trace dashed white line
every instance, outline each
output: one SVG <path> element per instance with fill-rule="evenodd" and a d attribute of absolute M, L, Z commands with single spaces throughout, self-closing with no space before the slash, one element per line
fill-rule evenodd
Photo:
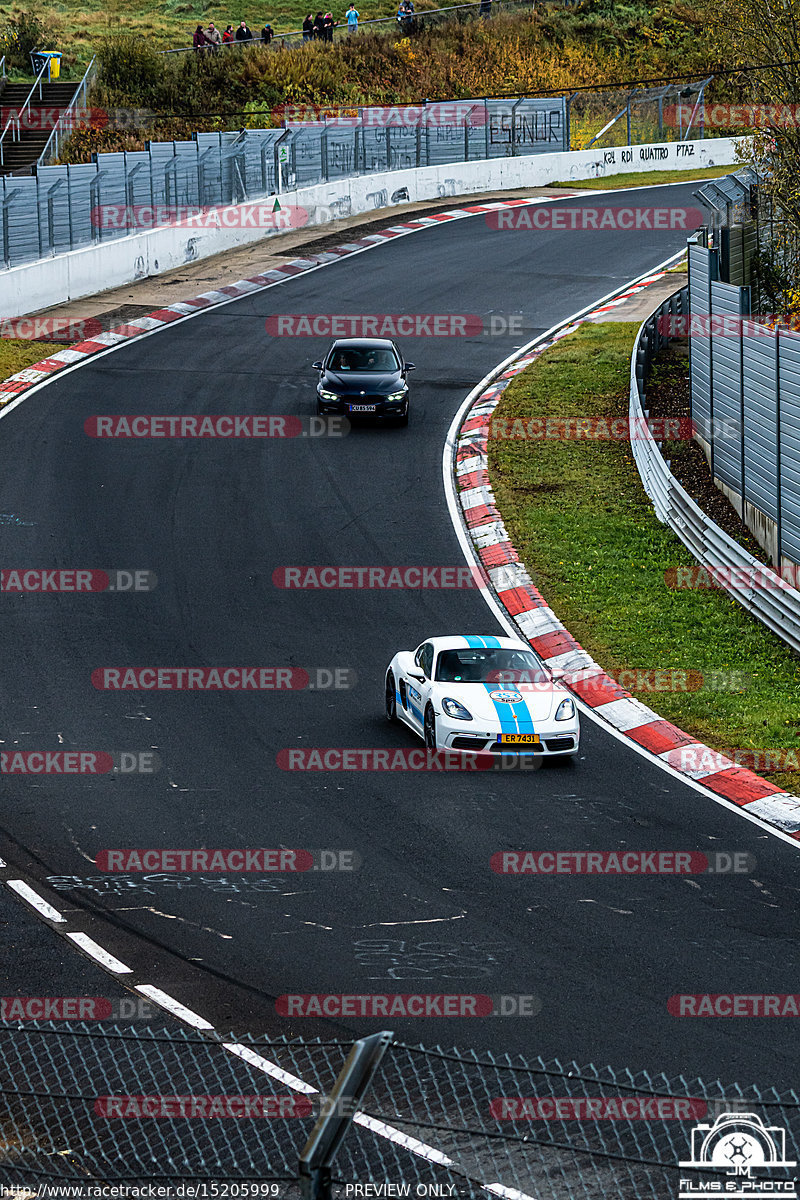
<path fill-rule="evenodd" d="M 45 918 L 56 923 L 66 923 L 66 918 L 48 903 L 32 888 L 22 880 L 12 879 L 6 881 L 6 885 L 23 899 Z"/>
<path fill-rule="evenodd" d="M 198 1030 L 209 1031 L 215 1029 L 212 1024 L 170 996 L 162 990 L 152 985 L 137 985 L 135 990 L 172 1014 Z"/>
<path fill-rule="evenodd" d="M 80 932 L 67 932 L 66 936 L 100 965 L 106 969 L 116 974 L 133 974 L 132 969 L 105 950 L 87 934 Z"/>

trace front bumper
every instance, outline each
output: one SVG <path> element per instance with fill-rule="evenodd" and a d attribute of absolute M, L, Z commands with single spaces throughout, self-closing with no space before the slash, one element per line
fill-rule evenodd
<path fill-rule="evenodd" d="M 343 396 L 334 401 L 323 399 L 317 392 L 317 402 L 321 413 L 344 415 L 350 419 L 363 417 L 368 418 L 376 417 L 381 418 L 399 417 L 404 415 L 408 406 L 408 395 L 397 401 L 388 401 L 384 396 Z"/>
<path fill-rule="evenodd" d="M 437 735 L 443 749 L 458 751 L 466 753 L 476 753 L 544 758 L 575 754 L 579 750 L 580 738 L 580 728 L 578 722 L 565 722 L 554 728 L 552 722 L 538 730 L 540 742 L 513 745 L 497 742 L 497 733 L 473 732 L 463 728 L 457 729 L 448 723 L 442 726 L 442 717 L 437 715 Z"/>

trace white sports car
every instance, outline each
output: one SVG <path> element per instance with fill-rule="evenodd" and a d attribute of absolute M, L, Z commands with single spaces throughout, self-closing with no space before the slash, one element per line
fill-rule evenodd
<path fill-rule="evenodd" d="M 431 637 L 415 650 L 397 652 L 387 670 L 385 685 L 386 716 L 392 722 L 400 720 L 422 737 L 429 749 L 571 757 L 578 753 L 580 730 L 576 706 L 569 692 L 551 675 L 527 643 L 515 638 L 487 636 Z"/>

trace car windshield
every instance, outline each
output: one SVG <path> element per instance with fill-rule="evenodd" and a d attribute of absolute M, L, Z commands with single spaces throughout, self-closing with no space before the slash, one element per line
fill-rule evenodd
<path fill-rule="evenodd" d="M 329 361 L 329 369 L 338 372 L 356 372 L 360 373 L 379 372 L 383 373 L 398 371 L 399 365 L 392 350 L 387 348 L 375 348 L 366 347 L 339 349 L 334 351 Z"/>
<path fill-rule="evenodd" d="M 500 688 L 512 684 L 531 683 L 536 684 L 549 682 L 550 678 L 532 652 L 506 648 L 490 649 L 466 647 L 441 651 L 437 660 L 436 679 L 443 682 L 460 682 L 493 683 Z"/>

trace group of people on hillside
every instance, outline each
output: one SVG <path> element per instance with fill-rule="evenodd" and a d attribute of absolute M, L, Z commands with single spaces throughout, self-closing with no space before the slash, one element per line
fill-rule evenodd
<path fill-rule="evenodd" d="M 266 22 L 259 37 L 255 38 L 246 21 L 242 20 L 236 30 L 229 24 L 221 34 L 212 20 L 206 29 L 198 23 L 193 36 L 193 46 L 196 51 L 217 51 L 222 44 L 234 43 L 242 44 L 257 41 L 268 46 L 275 36 L 271 23 Z M 302 22 L 303 42 L 313 41 L 332 42 L 334 29 L 340 22 L 335 21 L 330 11 L 323 14 L 320 10 L 314 17 L 310 11 Z M 344 18 L 350 35 L 358 31 L 359 14 L 354 2 L 351 2 Z M 413 15 L 413 0 L 403 0 L 402 10 L 404 5 L 409 5 Z"/>
<path fill-rule="evenodd" d="M 332 42 L 334 28 L 341 23 L 335 21 L 330 11 L 323 14 L 320 10 L 314 17 L 310 11 L 306 16 L 302 24 L 303 42 L 315 41 Z M 345 15 L 345 21 L 347 25 L 349 35 L 357 33 L 360 15 L 356 8 L 355 3 L 351 1 Z"/>
<path fill-rule="evenodd" d="M 274 31 L 270 23 L 266 22 L 261 31 L 259 38 L 255 38 L 246 21 L 242 20 L 236 30 L 229 23 L 222 33 L 215 27 L 214 21 L 210 22 L 208 28 L 204 29 L 201 24 L 197 25 L 193 38 L 194 49 L 200 51 L 217 51 L 222 44 L 235 43 L 243 44 L 248 42 L 259 41 L 263 44 L 268 45 L 274 37 Z"/>

